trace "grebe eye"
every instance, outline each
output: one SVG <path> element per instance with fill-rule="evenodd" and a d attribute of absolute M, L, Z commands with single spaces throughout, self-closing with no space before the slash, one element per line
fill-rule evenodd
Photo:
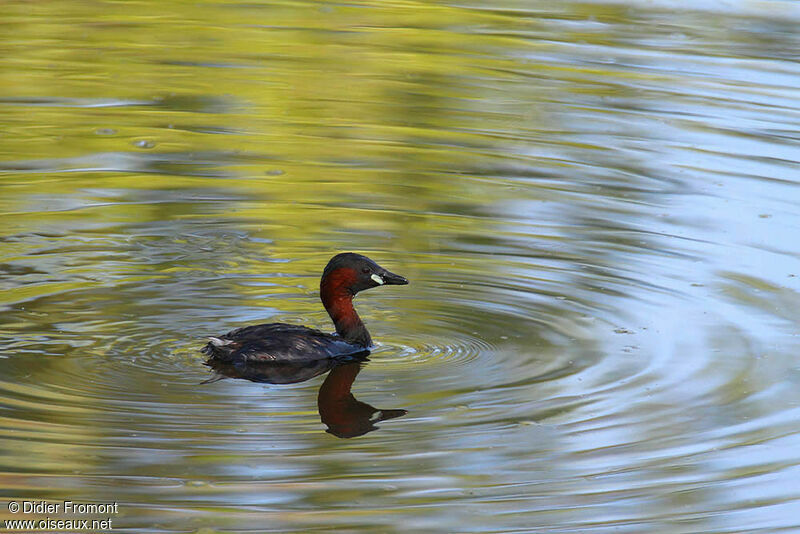
<path fill-rule="evenodd" d="M 362 273 L 364 273 L 365 274 L 370 272 L 370 269 L 366 267 L 364 268 L 362 268 Z"/>

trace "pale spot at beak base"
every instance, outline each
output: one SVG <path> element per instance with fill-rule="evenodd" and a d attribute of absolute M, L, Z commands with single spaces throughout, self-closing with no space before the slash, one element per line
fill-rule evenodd
<path fill-rule="evenodd" d="M 371 279 L 377 283 L 377 284 L 382 285 L 384 284 L 384 280 L 380 276 L 376 274 L 372 274 L 371 277 Z"/>

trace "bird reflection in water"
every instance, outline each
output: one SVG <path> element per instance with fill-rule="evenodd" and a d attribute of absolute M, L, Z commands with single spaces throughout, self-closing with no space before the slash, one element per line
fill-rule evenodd
<path fill-rule="evenodd" d="M 320 387 L 318 394 L 318 409 L 321 420 L 327 427 L 327 432 L 341 438 L 357 437 L 378 429 L 377 423 L 406 415 L 408 411 L 401 409 L 379 409 L 356 399 L 351 391 L 352 385 L 363 366 L 368 363 L 367 352 L 349 357 L 346 361 L 327 359 L 298 362 L 245 363 L 233 364 L 210 360 L 205 363 L 215 371 L 215 375 L 203 383 L 210 383 L 225 378 L 236 378 L 249 380 L 255 382 L 275 384 L 287 384 L 303 382 L 330 371 Z"/>

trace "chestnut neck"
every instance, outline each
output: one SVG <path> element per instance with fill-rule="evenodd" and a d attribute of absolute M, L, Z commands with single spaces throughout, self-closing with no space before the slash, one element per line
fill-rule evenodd
<path fill-rule="evenodd" d="M 354 295 L 350 289 L 358 274 L 352 269 L 340 268 L 324 276 L 321 282 L 320 291 L 321 299 L 335 326 L 337 334 L 342 337 L 345 341 L 368 348 L 372 343 L 370 335 L 357 313 L 352 302 Z"/>

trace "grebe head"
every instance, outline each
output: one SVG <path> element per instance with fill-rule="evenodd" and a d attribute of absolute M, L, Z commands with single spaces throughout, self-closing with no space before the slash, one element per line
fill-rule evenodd
<path fill-rule="evenodd" d="M 321 282 L 321 287 L 323 291 L 327 289 L 337 289 L 346 291 L 353 296 L 360 291 L 383 285 L 408 285 L 408 280 L 402 276 L 392 273 L 365 256 L 359 254 L 347 252 L 338 254 L 331 259 L 325 268 Z"/>
<path fill-rule="evenodd" d="M 320 285 L 320 296 L 324 305 L 336 327 L 337 334 L 349 342 L 367 348 L 371 346 L 371 338 L 366 328 L 353 307 L 352 299 L 360 291 L 382 285 L 403 285 L 409 283 L 404 277 L 391 273 L 363 255 L 352 253 L 342 253 L 333 257 L 324 270 Z"/>

